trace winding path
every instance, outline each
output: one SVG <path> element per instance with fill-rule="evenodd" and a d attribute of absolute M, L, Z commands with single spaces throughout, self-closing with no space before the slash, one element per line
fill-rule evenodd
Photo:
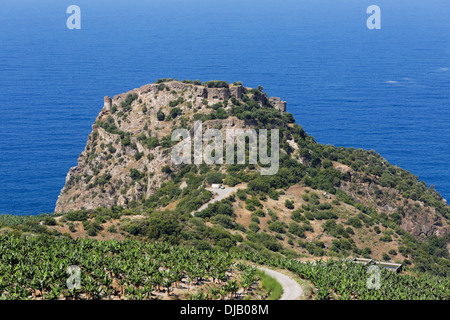
<path fill-rule="evenodd" d="M 270 276 L 276 279 L 281 285 L 283 289 L 283 292 L 279 300 L 298 300 L 303 294 L 303 290 L 301 286 L 293 279 L 279 272 L 266 268 L 262 267 L 258 267 L 259 270 L 263 271 Z"/>
<path fill-rule="evenodd" d="M 301 286 L 293 279 L 279 272 L 263 267 L 259 267 L 257 268 L 274 278 L 280 283 L 283 289 L 283 292 L 279 300 L 298 300 L 303 294 L 303 290 Z M 231 188 L 225 187 L 225 189 L 220 189 L 206 188 L 206 189 L 215 193 L 215 197 L 211 200 L 198 209 L 196 212 L 199 212 L 205 209 L 208 205 L 221 200 L 224 199 L 237 190 L 237 188 Z M 191 212 L 193 217 L 195 212 Z"/>
<path fill-rule="evenodd" d="M 227 197 L 237 190 L 237 188 L 233 188 L 225 187 L 225 189 L 207 188 L 205 189 L 214 193 L 215 194 L 214 198 L 200 207 L 196 212 L 199 212 L 205 209 L 208 205 L 226 198 Z M 191 215 L 194 216 L 195 212 L 192 212 Z"/>

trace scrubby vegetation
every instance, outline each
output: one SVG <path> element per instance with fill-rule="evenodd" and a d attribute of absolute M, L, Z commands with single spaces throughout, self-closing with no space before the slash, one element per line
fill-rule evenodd
<path fill-rule="evenodd" d="M 283 292 L 282 286 L 281 286 L 279 282 L 275 279 L 266 274 L 265 272 L 258 270 L 257 273 L 262 282 L 262 287 L 268 292 L 269 296 L 269 300 L 278 300 L 281 296 Z"/>

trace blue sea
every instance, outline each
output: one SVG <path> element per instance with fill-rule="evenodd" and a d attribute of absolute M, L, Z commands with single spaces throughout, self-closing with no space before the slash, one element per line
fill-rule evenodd
<path fill-rule="evenodd" d="M 29 214 L 52 212 L 69 168 L 77 164 L 78 155 L 83 151 L 93 123 L 103 104 L 103 96 L 119 94 L 163 78 L 240 81 L 250 87 L 263 86 L 270 96 L 278 96 L 287 101 L 287 111 L 293 113 L 298 123 L 320 143 L 375 150 L 392 163 L 410 171 L 450 200 L 450 0 L 411 1 L 373 0 L 260 0 L 256 1 L 156 0 L 147 1 L 81 0 L 1 0 L 0 9 L 0 213 Z M 66 27 L 67 7 L 77 4 L 81 10 L 81 30 L 70 30 Z M 374 3 L 381 8 L 381 30 L 369 30 L 366 25 L 368 7 Z"/>

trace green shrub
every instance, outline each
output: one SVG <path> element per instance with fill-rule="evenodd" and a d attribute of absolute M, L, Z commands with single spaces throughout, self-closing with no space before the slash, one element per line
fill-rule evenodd
<path fill-rule="evenodd" d="M 315 219 L 313 214 L 311 212 L 307 211 L 304 213 L 305 218 L 309 220 L 313 220 Z"/>
<path fill-rule="evenodd" d="M 76 232 L 76 229 L 73 223 L 69 223 L 68 225 L 68 229 L 72 232 Z"/>
<path fill-rule="evenodd" d="M 224 175 L 221 173 L 217 171 L 210 171 L 212 172 L 208 172 L 206 176 L 206 181 L 210 184 L 219 184 L 223 182 Z"/>
<path fill-rule="evenodd" d="M 251 218 L 251 222 L 253 222 L 259 224 L 260 223 L 260 219 L 256 216 L 252 215 Z"/>
<path fill-rule="evenodd" d="M 255 211 L 252 214 L 252 216 L 265 217 L 265 212 L 261 209 L 259 209 Z"/>
<path fill-rule="evenodd" d="M 134 157 L 136 161 L 140 160 L 142 158 L 144 154 L 144 152 L 140 152 L 136 151 Z"/>
<path fill-rule="evenodd" d="M 234 224 L 232 220 L 229 215 L 220 214 L 213 217 L 214 222 L 220 225 L 226 229 L 234 229 Z"/>
<path fill-rule="evenodd" d="M 255 223 L 256 222 L 251 222 L 249 226 L 249 230 L 250 230 L 256 233 L 257 232 L 260 230 L 259 224 Z"/>
<path fill-rule="evenodd" d="M 354 227 L 355 228 L 361 228 L 362 226 L 362 224 L 359 218 L 355 217 L 351 217 L 347 220 L 347 224 L 348 224 Z"/>
<path fill-rule="evenodd" d="M 224 215 L 231 216 L 234 214 L 234 210 L 229 200 L 225 199 L 220 201 L 219 201 L 208 205 L 208 207 L 200 212 L 196 212 L 195 215 L 202 218 L 211 217 L 218 215 Z"/>
<path fill-rule="evenodd" d="M 232 187 L 233 187 L 241 182 L 242 181 L 232 176 L 228 175 L 227 175 L 223 181 L 224 184 L 229 186 Z"/>
<path fill-rule="evenodd" d="M 175 108 L 171 110 L 170 113 L 170 117 L 173 119 L 175 119 L 177 116 L 182 115 L 182 110 L 179 108 Z"/>
<path fill-rule="evenodd" d="M 236 194 L 241 201 L 245 201 L 247 198 L 246 194 L 242 189 L 238 189 L 236 192 Z"/>
<path fill-rule="evenodd" d="M 302 215 L 302 211 L 299 209 L 297 209 L 293 211 L 291 215 L 291 219 L 297 222 L 304 221 L 305 219 Z"/>
<path fill-rule="evenodd" d="M 79 210 L 81 211 L 76 211 L 70 212 L 65 215 L 66 219 L 70 221 L 85 221 L 87 218 L 87 213 L 83 211 Z"/>
<path fill-rule="evenodd" d="M 203 85 L 208 87 L 209 88 L 229 88 L 229 86 L 227 82 L 226 81 L 212 80 L 213 81 L 203 82 Z"/>
<path fill-rule="evenodd" d="M 158 121 L 162 121 L 164 120 L 166 116 L 165 116 L 164 112 L 161 111 L 163 110 L 158 110 L 157 115 L 157 119 Z"/>
<path fill-rule="evenodd" d="M 55 226 L 56 224 L 56 220 L 52 217 L 45 217 L 42 222 L 44 225 L 51 226 Z"/>
<path fill-rule="evenodd" d="M 276 222 L 272 222 L 268 227 L 269 230 L 278 233 L 285 233 L 286 231 L 287 226 L 286 223 L 279 221 L 274 221 Z"/>
<path fill-rule="evenodd" d="M 197 242 L 196 246 L 195 246 L 197 250 L 206 251 L 206 250 L 210 250 L 212 249 L 210 244 L 206 241 L 205 240 L 201 240 Z"/>
<path fill-rule="evenodd" d="M 393 256 L 397 255 L 397 254 L 396 250 L 392 249 L 388 251 L 389 254 Z"/>
<path fill-rule="evenodd" d="M 278 219 L 278 218 L 275 212 L 273 211 L 269 208 L 268 207 L 267 211 L 270 217 L 271 217 L 271 221 L 277 221 Z"/>
<path fill-rule="evenodd" d="M 294 210 L 294 206 L 293 201 L 286 199 L 285 202 L 285 207 L 292 210 L 293 208 Z"/>
<path fill-rule="evenodd" d="M 301 238 L 304 238 L 305 236 L 303 228 L 297 223 L 293 222 L 292 221 L 289 225 L 289 232 Z"/>
<path fill-rule="evenodd" d="M 275 189 L 270 189 L 268 193 L 268 195 L 271 199 L 276 200 L 280 199 L 279 198 L 279 196 Z"/>
<path fill-rule="evenodd" d="M 142 179 L 145 175 L 145 173 L 138 170 L 134 168 L 131 168 L 130 171 L 130 177 L 131 177 L 133 181 L 137 181 Z"/>

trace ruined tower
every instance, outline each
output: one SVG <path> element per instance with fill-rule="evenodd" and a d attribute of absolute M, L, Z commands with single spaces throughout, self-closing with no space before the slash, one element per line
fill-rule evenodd
<path fill-rule="evenodd" d="M 282 100 L 278 97 L 271 97 L 269 100 L 270 104 L 276 109 L 282 112 L 286 112 L 286 101 L 280 101 Z"/>
<path fill-rule="evenodd" d="M 108 96 L 105 96 L 104 99 L 104 109 L 107 111 L 111 110 L 112 103 L 112 99 Z"/>

